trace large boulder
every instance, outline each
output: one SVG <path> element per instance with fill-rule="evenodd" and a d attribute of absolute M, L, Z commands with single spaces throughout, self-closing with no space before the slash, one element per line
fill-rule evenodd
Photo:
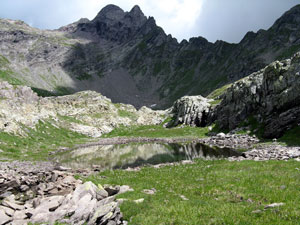
<path fill-rule="evenodd" d="M 201 96 L 184 96 L 175 102 L 172 109 L 173 117 L 173 121 L 169 122 L 169 126 L 176 126 L 180 124 L 182 124 L 192 126 L 203 127 L 207 125 L 208 117 L 209 114 L 211 110 L 211 104 L 208 102 L 212 101 L 208 99 Z"/>

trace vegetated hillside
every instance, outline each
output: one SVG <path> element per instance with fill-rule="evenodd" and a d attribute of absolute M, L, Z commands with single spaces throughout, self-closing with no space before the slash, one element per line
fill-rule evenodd
<path fill-rule="evenodd" d="M 55 94 L 59 95 L 84 90 L 95 90 L 110 98 L 115 102 L 130 103 L 137 107 L 156 104 L 157 109 L 170 106 L 172 102 L 184 95 L 206 95 L 216 88 L 246 76 L 251 73 L 260 69 L 275 60 L 290 57 L 300 48 L 300 32 L 298 28 L 300 23 L 300 5 L 296 6 L 286 13 L 268 30 L 261 30 L 256 33 L 249 32 L 239 44 L 232 44 L 221 41 L 210 43 L 205 38 L 199 37 L 178 43 L 171 35 L 166 35 L 162 29 L 156 25 L 154 18 L 145 16 L 139 7 L 135 6 L 130 12 L 125 12 L 115 5 L 107 5 L 91 22 L 87 19 L 82 19 L 77 22 L 53 31 L 33 29 L 21 21 L 0 20 L 0 78 L 15 84 L 23 84 L 34 87 L 36 91 L 44 95 Z"/>

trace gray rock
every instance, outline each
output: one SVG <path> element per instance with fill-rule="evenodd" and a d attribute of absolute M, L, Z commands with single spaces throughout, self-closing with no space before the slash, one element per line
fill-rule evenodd
<path fill-rule="evenodd" d="M 180 198 L 185 201 L 186 201 L 190 200 L 183 195 L 179 195 Z"/>
<path fill-rule="evenodd" d="M 117 225 L 117 223 L 116 222 L 111 220 L 111 221 L 108 222 L 107 225 Z"/>
<path fill-rule="evenodd" d="M 208 121 L 207 121 L 211 108 L 210 101 L 212 101 L 201 96 L 186 96 L 181 98 L 175 102 L 172 108 L 172 112 L 174 115 L 174 119 L 168 125 L 168 127 L 176 126 L 180 124 L 182 124 L 192 126 L 202 127 L 206 126 Z"/>
<path fill-rule="evenodd" d="M 6 215 L 5 211 L 1 209 L 0 210 L 0 225 L 3 225 L 8 223 L 12 221 L 12 218 Z"/>
<path fill-rule="evenodd" d="M 264 137 L 271 138 L 279 138 L 287 129 L 300 123 L 300 108 L 298 103 L 300 98 L 299 90 L 300 82 L 300 76 L 295 75 L 299 71 L 300 61 L 300 53 L 296 53 L 291 59 L 280 61 L 275 61 L 263 69 L 235 83 L 224 93 L 222 103 L 216 107 L 213 114 L 221 128 L 233 129 L 243 122 L 247 120 L 250 116 L 254 116 L 258 123 L 264 124 Z"/>
<path fill-rule="evenodd" d="M 85 195 L 78 201 L 77 206 L 77 207 L 74 214 L 70 219 L 74 224 L 76 224 L 81 221 L 87 221 L 90 216 L 90 214 L 94 212 L 97 203 L 97 199 L 93 199 L 93 196 L 89 193 L 88 193 Z"/>
<path fill-rule="evenodd" d="M 144 189 L 142 192 L 149 195 L 154 195 L 156 193 L 156 189 L 154 188 L 150 189 Z"/>
<path fill-rule="evenodd" d="M 69 184 L 73 184 L 77 182 L 77 180 L 72 176 L 67 176 L 61 181 L 64 183 Z"/>
<path fill-rule="evenodd" d="M 218 133 L 217 136 L 219 138 L 223 139 L 227 136 L 223 133 Z"/>
<path fill-rule="evenodd" d="M 134 203 L 139 204 L 144 202 L 144 198 L 139 198 L 141 199 L 133 200 Z"/>
<path fill-rule="evenodd" d="M 108 193 L 105 191 L 103 187 L 98 188 L 96 185 L 91 182 L 87 182 L 83 184 L 78 186 L 75 190 L 73 194 L 73 199 L 76 203 L 77 202 L 85 195 L 89 193 L 92 197 L 93 199 L 96 198 L 97 200 L 101 200 L 107 197 L 108 197 Z"/>
<path fill-rule="evenodd" d="M 120 194 L 128 192 L 134 191 L 130 186 L 126 185 L 122 185 L 121 187 L 120 185 L 120 190 L 118 194 Z"/>
<path fill-rule="evenodd" d="M 5 200 L 2 201 L 2 205 L 10 208 L 14 210 L 20 210 L 24 209 L 24 206 L 17 204 L 16 203 L 5 199 Z"/>
<path fill-rule="evenodd" d="M 115 210 L 118 205 L 116 202 L 111 202 L 111 203 L 104 205 L 98 207 L 95 211 L 90 220 L 88 224 L 89 225 L 95 224 L 98 218 L 104 217 L 103 216 L 108 214 L 109 213 L 114 214 L 110 212 L 113 212 Z"/>
<path fill-rule="evenodd" d="M 109 196 L 111 197 L 106 197 L 108 198 L 103 199 L 97 203 L 97 207 L 98 207 L 109 204 L 110 203 L 114 201 L 115 199 L 115 197 L 113 196 Z"/>
<path fill-rule="evenodd" d="M 9 225 L 24 225 L 29 223 L 31 221 L 27 220 L 15 220 Z"/>
<path fill-rule="evenodd" d="M 6 215 L 10 216 L 11 218 L 14 214 L 15 212 L 16 211 L 12 209 L 7 207 L 1 206 L 0 207 L 0 211 L 4 211 Z"/>
<path fill-rule="evenodd" d="M 8 192 L 4 192 L 4 193 L 0 195 L 0 199 L 3 199 L 8 197 L 13 194 L 11 193 L 13 192 L 6 191 Z"/>
<path fill-rule="evenodd" d="M 16 211 L 13 216 L 14 221 L 17 220 L 23 220 L 28 218 L 27 213 L 26 215 L 25 210 L 20 210 L 22 211 Z"/>
<path fill-rule="evenodd" d="M 51 196 L 53 197 L 48 197 L 44 199 L 41 199 L 41 202 L 38 206 L 38 207 L 33 210 L 33 215 L 32 217 L 35 222 L 42 222 L 44 221 L 40 221 L 36 218 L 40 218 L 39 215 L 44 213 L 47 214 L 56 210 L 61 204 L 63 202 L 64 196 Z"/>
<path fill-rule="evenodd" d="M 265 209 L 279 207 L 285 205 L 284 203 L 273 203 L 268 205 L 267 205 L 263 208 Z"/>
<path fill-rule="evenodd" d="M 58 173 L 54 171 L 51 178 L 51 181 L 54 182 L 58 179 L 59 174 Z"/>
<path fill-rule="evenodd" d="M 20 190 L 23 192 L 27 192 L 25 191 L 29 190 L 29 186 L 25 185 L 21 185 Z"/>
<path fill-rule="evenodd" d="M 50 221 L 54 222 L 56 222 L 54 221 L 58 219 L 59 218 L 55 218 L 53 219 L 50 212 L 40 212 L 39 214 L 33 215 L 31 219 L 30 218 L 30 222 L 35 223 L 40 223 L 49 222 L 47 221 L 52 222 Z"/>

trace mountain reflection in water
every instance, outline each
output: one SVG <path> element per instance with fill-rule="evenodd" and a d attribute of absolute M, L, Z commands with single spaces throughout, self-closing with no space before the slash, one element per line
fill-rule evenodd
<path fill-rule="evenodd" d="M 241 155 L 241 153 L 232 149 L 212 147 L 199 143 L 178 144 L 146 143 L 129 143 L 131 144 L 111 145 L 106 145 L 86 147 L 67 152 L 54 159 L 62 164 L 62 165 L 76 169 L 81 168 L 88 168 L 93 166 L 91 165 L 96 165 L 103 169 L 112 169 L 134 167 L 150 164 L 154 165 L 162 163 L 175 162 L 186 160 L 192 160 L 196 158 L 211 159 L 224 158 Z"/>

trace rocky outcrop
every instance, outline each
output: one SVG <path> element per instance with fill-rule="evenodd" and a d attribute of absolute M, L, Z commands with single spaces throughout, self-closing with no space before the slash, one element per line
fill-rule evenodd
<path fill-rule="evenodd" d="M 29 163 L 14 162 L 12 163 L 0 163 L 0 224 L 15 224 L 40 223 L 54 224 L 56 222 L 70 224 L 124 224 L 118 203 L 115 199 L 114 195 L 131 190 L 128 186 L 106 187 L 106 190 L 100 185 L 97 186 L 91 182 L 82 183 L 82 181 L 74 179 L 72 171 L 66 172 L 67 168 L 59 167 L 55 167 L 49 163 L 39 163 L 35 164 Z"/>
<path fill-rule="evenodd" d="M 274 62 L 265 68 L 235 83 L 229 88 L 227 90 L 220 105 L 215 109 L 215 116 L 219 124 L 223 128 L 227 128 L 232 129 L 236 127 L 241 123 L 251 116 L 253 116 L 260 124 L 264 126 L 264 136 L 269 138 L 274 137 L 278 137 L 283 134 L 284 131 L 292 127 L 299 125 L 300 121 L 300 53 L 296 53 L 292 58 L 287 60 Z"/>
<path fill-rule="evenodd" d="M 168 125 L 169 127 L 174 126 L 176 126 L 180 124 L 192 126 L 203 127 L 207 126 L 208 118 L 211 108 L 211 104 L 208 102 L 212 101 L 201 96 L 185 96 L 176 101 L 172 107 L 173 119 Z"/>
<path fill-rule="evenodd" d="M 0 131 L 20 135 L 27 135 L 28 128 L 34 128 L 41 120 L 42 122 L 49 121 L 52 125 L 64 128 L 93 137 L 98 137 L 105 133 L 109 132 L 115 128 L 121 125 L 127 126 L 132 125 L 143 125 L 158 124 L 162 122 L 167 113 L 163 111 L 154 111 L 146 107 L 136 110 L 132 105 L 118 104 L 114 104 L 107 98 L 98 93 L 91 91 L 81 92 L 71 95 L 56 97 L 48 97 L 46 98 L 40 97 L 28 87 L 24 86 L 13 86 L 6 82 L 0 82 Z"/>

